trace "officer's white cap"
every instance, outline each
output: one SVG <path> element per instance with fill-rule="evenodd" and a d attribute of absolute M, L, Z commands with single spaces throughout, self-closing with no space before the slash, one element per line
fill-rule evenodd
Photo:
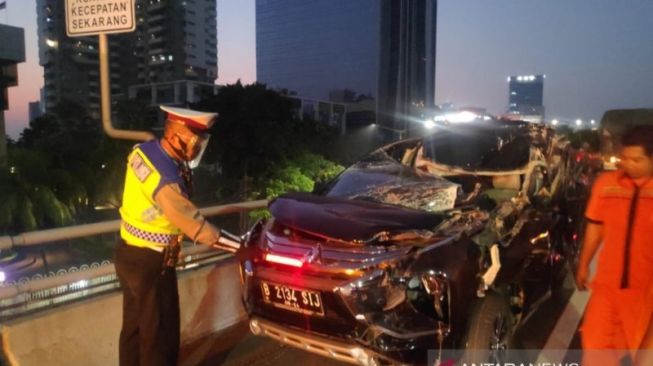
<path fill-rule="evenodd" d="M 167 113 L 167 119 L 173 121 L 181 122 L 190 127 L 201 130 L 207 130 L 213 125 L 218 115 L 217 113 L 196 111 L 189 109 L 166 106 L 160 106 L 161 109 Z"/>

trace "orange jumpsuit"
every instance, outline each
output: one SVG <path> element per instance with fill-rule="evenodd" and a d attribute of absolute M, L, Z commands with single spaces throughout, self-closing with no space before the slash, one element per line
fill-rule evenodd
<path fill-rule="evenodd" d="M 581 330 L 581 339 L 584 350 L 626 350 L 634 351 L 639 347 L 649 324 L 652 305 L 646 295 L 653 285 L 653 178 L 646 181 L 639 187 L 622 170 L 602 174 L 594 184 L 585 214 L 587 221 L 602 224 L 603 231 L 603 243 L 599 258 L 596 274 L 591 283 L 592 294 L 586 309 Z M 618 364 L 616 360 L 624 354 L 616 356 L 614 360 L 607 360 L 609 353 L 601 351 L 594 355 L 601 359 L 601 365 Z"/>

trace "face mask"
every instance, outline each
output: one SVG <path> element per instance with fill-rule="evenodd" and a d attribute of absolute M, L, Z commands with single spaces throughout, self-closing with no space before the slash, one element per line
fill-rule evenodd
<path fill-rule="evenodd" d="M 190 169 L 195 169 L 199 164 L 205 151 L 208 144 L 210 138 L 210 134 L 202 134 L 198 142 L 199 146 L 199 151 L 196 156 L 195 158 L 188 162 L 188 165 Z"/>

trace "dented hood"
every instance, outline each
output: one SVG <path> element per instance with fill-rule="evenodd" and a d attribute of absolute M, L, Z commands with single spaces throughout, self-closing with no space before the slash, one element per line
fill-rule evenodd
<path fill-rule="evenodd" d="M 340 198 L 326 197 L 305 193 L 291 193 L 279 197 L 270 203 L 269 208 L 275 220 L 283 224 L 296 229 L 345 241 L 368 241 L 377 234 L 383 231 L 394 233 L 410 230 L 432 230 L 444 219 L 441 214 L 433 213 L 379 203 Z"/>

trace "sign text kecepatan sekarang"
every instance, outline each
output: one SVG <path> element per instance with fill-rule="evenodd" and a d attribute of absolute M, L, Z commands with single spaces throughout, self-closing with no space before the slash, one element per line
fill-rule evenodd
<path fill-rule="evenodd" d="M 67 0 L 67 30 L 69 35 L 83 35 L 96 34 L 101 32 L 112 33 L 134 30 L 133 0 Z"/>

